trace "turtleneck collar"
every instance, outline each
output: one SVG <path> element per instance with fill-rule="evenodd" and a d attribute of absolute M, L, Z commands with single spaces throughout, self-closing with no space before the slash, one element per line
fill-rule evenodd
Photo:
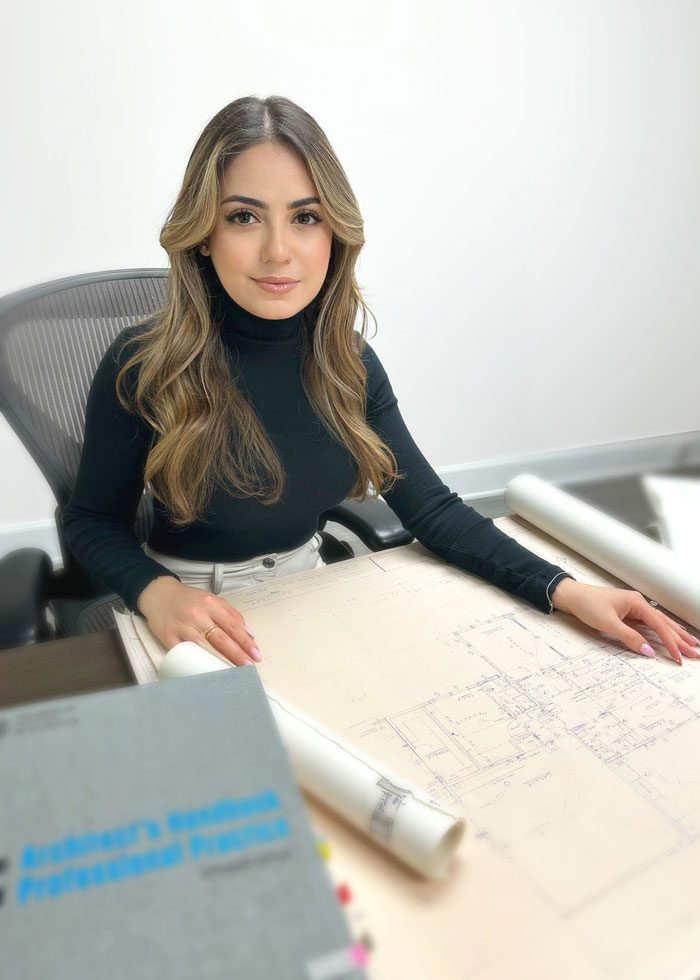
<path fill-rule="evenodd" d="M 225 289 L 220 289 L 219 306 L 222 314 L 221 323 L 222 332 L 238 343 L 281 347 L 296 346 L 301 342 L 305 319 L 303 310 L 288 318 L 268 319 L 253 314 L 242 307 L 227 294 Z"/>
<path fill-rule="evenodd" d="M 212 303 L 212 311 L 215 321 L 219 323 L 224 341 L 234 343 L 238 346 L 262 346 L 274 348 L 291 347 L 299 347 L 303 342 L 308 320 L 312 312 L 315 300 L 293 316 L 277 319 L 268 319 L 255 315 L 241 306 L 227 293 L 216 274 L 210 280 Z"/>

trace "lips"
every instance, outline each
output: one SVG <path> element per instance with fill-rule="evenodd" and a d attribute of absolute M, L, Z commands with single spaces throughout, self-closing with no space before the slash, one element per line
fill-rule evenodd
<path fill-rule="evenodd" d="M 256 281 L 259 282 L 274 284 L 286 284 L 298 282 L 298 281 L 290 278 L 280 277 L 267 277 L 256 279 Z"/>
<path fill-rule="evenodd" d="M 291 292 L 299 283 L 299 281 L 289 279 L 280 281 L 275 281 L 274 276 L 270 279 L 262 280 L 253 280 L 261 289 L 270 294 L 274 294 L 285 295 Z"/>

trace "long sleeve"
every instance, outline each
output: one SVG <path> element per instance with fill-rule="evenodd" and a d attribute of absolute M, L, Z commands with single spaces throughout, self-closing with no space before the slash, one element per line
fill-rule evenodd
<path fill-rule="evenodd" d="M 367 370 L 367 419 L 372 428 L 380 435 L 395 455 L 399 470 L 407 475 L 382 496 L 410 532 L 427 548 L 449 563 L 457 566 L 528 602 L 546 614 L 553 612 L 551 593 L 561 578 L 574 576 L 531 552 L 495 526 L 492 519 L 482 516 L 446 486 L 425 458 L 413 439 L 400 413 L 397 400 L 386 372 L 374 350 L 366 341 L 361 355 Z"/>
<path fill-rule="evenodd" d="M 126 411 L 117 398 L 115 387 L 116 376 L 122 363 L 120 351 L 127 332 L 123 330 L 106 352 L 95 374 L 87 400 L 84 442 L 75 487 L 63 515 L 66 538 L 75 557 L 86 570 L 123 598 L 130 610 L 137 612 L 136 602 L 143 589 L 156 577 L 170 575 L 180 580 L 178 576 L 150 558 L 144 553 L 133 532 L 136 512 L 144 489 L 143 474 L 150 442 L 150 429 L 143 419 Z"/>

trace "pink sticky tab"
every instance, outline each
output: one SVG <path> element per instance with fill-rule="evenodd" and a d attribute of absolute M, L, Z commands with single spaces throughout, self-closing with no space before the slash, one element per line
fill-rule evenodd
<path fill-rule="evenodd" d="M 367 965 L 369 958 L 366 948 L 360 943 L 356 943 L 350 948 L 349 952 L 351 961 L 356 965 L 362 967 Z"/>

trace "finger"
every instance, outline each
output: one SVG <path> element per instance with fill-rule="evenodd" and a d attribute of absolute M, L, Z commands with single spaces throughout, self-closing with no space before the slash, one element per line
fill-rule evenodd
<path fill-rule="evenodd" d="M 234 638 L 247 652 L 252 659 L 258 662 L 262 660 L 262 656 L 258 648 L 254 633 L 250 629 L 239 612 L 231 607 L 224 601 L 217 612 L 216 621 L 225 628 L 226 632 Z"/>
<path fill-rule="evenodd" d="M 677 641 L 682 654 L 690 659 L 700 659 L 700 648 L 688 643 L 681 638 L 677 638 Z"/>
<path fill-rule="evenodd" d="M 667 624 L 673 628 L 676 633 L 680 635 L 681 639 L 687 643 L 692 647 L 696 647 L 700 650 L 700 640 L 686 630 L 677 622 L 657 608 L 656 603 L 652 601 L 647 604 L 652 608 Z"/>
<path fill-rule="evenodd" d="M 246 625 L 243 615 L 226 601 L 210 592 L 204 598 L 204 603 L 209 621 L 207 625 L 215 624 L 243 650 L 253 660 L 259 662 L 262 658 L 253 634 Z M 221 632 L 217 630 L 212 632 L 211 637 Z"/>
<path fill-rule="evenodd" d="M 693 648 L 682 641 L 678 634 L 680 627 L 670 618 L 650 604 L 640 592 L 633 593 L 634 600 L 631 610 L 637 618 L 641 620 L 658 633 L 672 660 L 679 664 L 683 663 L 682 653 L 685 653 L 693 659 L 697 659 L 694 652 L 687 653 Z"/>
<path fill-rule="evenodd" d="M 682 654 L 690 659 L 700 659 L 700 644 L 696 638 L 690 634 L 672 619 L 648 603 L 641 596 L 641 607 L 637 611 L 637 615 L 657 632 L 674 659 L 676 659 L 669 645 L 669 641 L 677 648 L 679 656 Z"/>
<path fill-rule="evenodd" d="M 649 605 L 642 595 L 637 592 L 637 598 L 632 608 L 635 616 L 656 631 L 672 659 L 682 666 L 682 652 L 679 646 L 679 640 L 672 626 L 664 615 Z M 630 648 L 642 653 L 648 652 L 649 645 L 647 641 L 641 640 L 646 645 L 646 650 L 639 646 L 637 641 L 642 636 L 634 630 L 622 624 L 624 630 L 630 642 L 626 641 Z"/>
<path fill-rule="evenodd" d="M 700 647 L 692 643 L 688 643 L 679 633 L 677 629 L 675 632 L 676 641 L 683 655 L 691 659 L 700 659 Z"/>
<path fill-rule="evenodd" d="M 643 656 L 651 657 L 655 657 L 655 651 L 644 637 L 635 630 L 619 621 L 606 628 L 605 632 L 623 642 L 628 649 Z"/>
<path fill-rule="evenodd" d="M 696 648 L 700 653 L 700 640 L 685 630 L 681 625 L 662 613 L 659 613 L 681 638 L 683 642 L 687 644 L 692 648 Z"/>
<path fill-rule="evenodd" d="M 242 666 L 255 663 L 244 650 L 240 647 L 218 627 L 205 640 L 196 626 L 187 625 L 184 630 L 188 633 L 186 638 L 192 640 L 205 649 L 210 646 L 218 653 L 235 666 Z"/>

